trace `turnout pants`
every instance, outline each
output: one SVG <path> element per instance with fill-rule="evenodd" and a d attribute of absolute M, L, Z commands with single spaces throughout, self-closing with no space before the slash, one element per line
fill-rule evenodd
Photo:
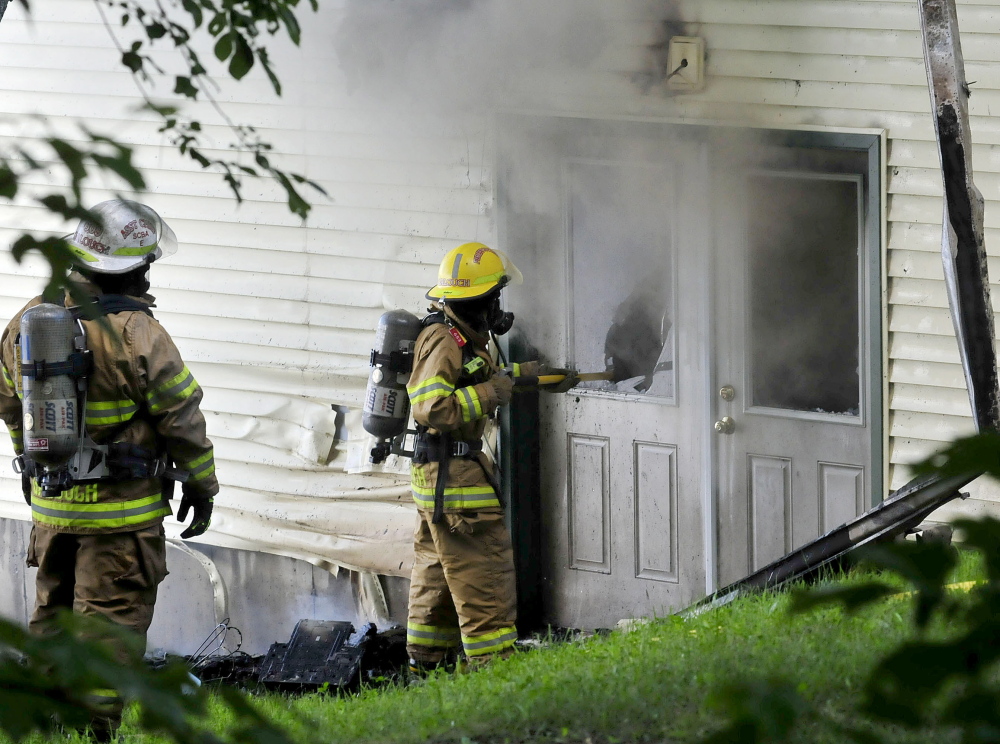
<path fill-rule="evenodd" d="M 35 608 L 28 629 L 39 636 L 56 632 L 55 620 L 60 610 L 69 610 L 82 615 L 98 616 L 138 634 L 144 646 L 147 632 L 152 620 L 158 585 L 167 574 L 165 556 L 165 539 L 162 524 L 131 532 L 83 535 L 62 533 L 35 523 L 32 530 L 28 548 L 27 565 L 37 567 Z M 105 720 L 95 721 L 95 729 L 100 725 L 116 727 L 121 718 L 122 702 L 112 690 L 94 692 L 95 701 L 106 716 Z"/>
<path fill-rule="evenodd" d="M 442 662 L 450 650 L 461 645 L 470 661 L 483 661 L 512 647 L 517 637 L 515 573 L 511 541 L 500 510 L 470 512 L 444 513 L 441 523 L 432 524 L 432 511 L 419 509 L 415 534 L 415 559 L 411 578 L 407 631 L 407 650 L 412 659 L 426 663 Z"/>

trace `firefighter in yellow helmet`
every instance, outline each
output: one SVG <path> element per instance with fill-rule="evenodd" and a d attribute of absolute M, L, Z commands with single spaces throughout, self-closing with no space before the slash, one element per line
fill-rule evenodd
<path fill-rule="evenodd" d="M 86 376 L 85 433 L 99 449 L 85 450 L 87 462 L 105 465 L 100 477 L 54 483 L 52 474 L 40 467 L 47 440 L 21 399 L 25 394 L 22 375 L 30 377 L 32 386 L 42 381 L 38 368 L 22 368 L 21 320 L 23 313 L 44 301 L 40 296 L 30 301 L 10 322 L 0 338 L 0 416 L 9 430 L 22 474 L 22 486 L 34 520 L 26 558 L 29 566 L 37 567 L 35 608 L 28 629 L 39 634 L 55 633 L 57 612 L 64 610 L 99 616 L 139 635 L 143 643 L 152 619 L 158 585 L 167 574 L 163 518 L 172 512 L 167 500 L 175 478 L 183 481 L 178 519 L 194 516 L 181 538 L 200 536 L 209 527 L 214 496 L 218 491 L 212 445 L 206 435 L 206 422 L 200 408 L 203 392 L 182 359 L 169 334 L 153 317 L 148 275 L 150 263 L 177 249 L 173 232 L 155 211 L 143 204 L 117 199 L 100 203 L 90 210 L 100 221 L 83 220 L 66 242 L 78 261 L 72 278 L 90 296 L 100 320 L 84 319 L 68 294 L 59 302 L 81 320 L 93 364 Z M 94 691 L 95 708 L 102 712 L 94 720 L 94 734 L 108 739 L 119 723 L 123 704 L 113 690 Z"/>
<path fill-rule="evenodd" d="M 521 275 L 508 258 L 480 243 L 466 243 L 450 251 L 440 263 L 438 282 L 426 295 L 435 302 L 415 343 L 413 367 L 407 389 L 418 433 L 411 469 L 412 494 L 418 508 L 407 630 L 407 647 L 413 670 L 432 667 L 450 659 L 460 646 L 473 664 L 509 653 L 517 637 L 515 575 L 511 542 L 505 525 L 499 486 L 493 464 L 483 451 L 482 438 L 489 418 L 511 399 L 513 380 L 500 370 L 488 350 L 489 336 L 503 334 L 512 327 L 513 315 L 502 310 L 499 296 L 506 285 L 522 283 Z M 513 376 L 539 374 L 539 364 L 532 362 L 514 366 Z"/>

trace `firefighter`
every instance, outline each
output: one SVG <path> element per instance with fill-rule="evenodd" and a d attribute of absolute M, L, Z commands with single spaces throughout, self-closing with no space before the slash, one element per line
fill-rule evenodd
<path fill-rule="evenodd" d="M 513 386 L 511 375 L 498 368 L 487 348 L 491 336 L 509 331 L 514 316 L 501 310 L 500 293 L 507 284 L 521 282 L 520 272 L 503 256 L 480 243 L 466 243 L 450 251 L 441 262 L 437 284 L 426 293 L 434 303 L 414 346 L 412 370 L 407 389 L 418 431 L 411 466 L 411 488 L 418 510 L 408 612 L 407 643 L 411 670 L 419 671 L 451 661 L 460 646 L 472 664 L 509 654 L 517 637 L 514 557 L 493 466 L 483 450 L 482 436 L 497 407 L 509 403 Z M 513 376 L 540 374 L 538 362 L 514 365 Z M 558 390 L 562 391 L 574 383 L 571 377 Z M 569 370 L 548 370 L 552 373 L 565 373 Z"/>
<path fill-rule="evenodd" d="M 208 529 L 218 485 L 211 442 L 207 439 L 205 418 L 200 409 L 203 392 L 186 366 L 168 332 L 152 317 L 153 297 L 147 294 L 149 264 L 177 249 L 173 233 L 152 208 L 128 200 L 110 200 L 92 208 L 101 223 L 82 220 L 74 234 L 64 238 L 78 261 L 71 277 L 96 304 L 89 306 L 102 318 L 82 320 L 93 362 L 86 384 L 85 430 L 96 445 L 108 445 L 110 474 L 101 480 L 79 481 L 60 492 L 44 491 L 31 476 L 32 460 L 19 458 L 25 469 L 21 482 L 33 519 L 26 564 L 37 568 L 36 601 L 28 630 L 43 635 L 56 632 L 55 618 L 61 610 L 101 617 L 137 634 L 144 645 L 153 614 L 158 585 L 167 574 L 163 520 L 171 511 L 168 500 L 173 482 L 159 477 L 172 460 L 183 482 L 178 520 L 194 515 L 182 538 L 198 537 Z M 10 321 L 0 340 L 3 376 L 0 382 L 0 413 L 19 456 L 25 452 L 20 365 L 20 318 L 27 309 L 44 301 L 36 296 Z M 107 739 L 121 721 L 122 701 L 111 691 L 94 691 L 101 715 L 94 719 L 94 734 Z M 69 308 L 73 303 L 68 291 L 63 302 Z"/>

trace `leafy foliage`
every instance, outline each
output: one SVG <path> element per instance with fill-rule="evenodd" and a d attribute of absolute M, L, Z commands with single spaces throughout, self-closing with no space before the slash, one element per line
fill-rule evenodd
<path fill-rule="evenodd" d="M 267 156 L 272 146 L 261 140 L 252 126 L 235 124 L 231 122 L 211 95 L 209 68 L 192 44 L 199 33 L 211 39 L 215 60 L 223 64 L 231 77 L 239 81 L 258 63 L 264 71 L 276 95 L 280 96 L 283 89 L 261 38 L 284 32 L 298 46 L 301 38 L 301 27 L 294 12 L 301 0 L 177 0 L 168 4 L 143 0 L 94 0 L 112 12 L 120 13 L 120 27 L 138 32 L 141 37 L 124 44 L 118 40 L 106 13 L 102 14 L 109 32 L 119 45 L 123 65 L 131 70 L 139 83 L 146 109 L 161 117 L 160 131 L 168 134 L 177 150 L 204 168 L 219 170 L 238 201 L 242 200 L 242 177 L 264 175 L 274 178 L 285 191 L 289 210 L 305 219 L 311 206 L 300 194 L 297 187 L 305 184 L 321 193 L 325 193 L 319 185 L 298 174 L 288 173 L 274 166 Z M 185 73 L 174 76 L 174 93 L 193 99 L 207 98 L 229 125 L 236 138 L 235 149 L 252 155 L 255 166 L 247 166 L 230 159 L 207 157 L 201 144 L 202 122 L 181 116 L 177 108 L 156 103 L 141 84 L 166 74 L 155 61 L 151 51 L 159 43 L 168 44 L 181 53 L 186 69 Z M 318 0 L 308 0 L 314 12 L 318 7 Z"/>
<path fill-rule="evenodd" d="M 86 728 L 101 709 L 92 699 L 93 691 L 115 689 L 125 701 L 138 704 L 141 727 L 150 732 L 161 734 L 180 744 L 221 744 L 224 740 L 244 744 L 292 744 L 287 735 L 257 712 L 244 696 L 233 690 L 225 690 L 220 699 L 234 714 L 235 726 L 224 739 L 206 729 L 209 695 L 205 689 L 194 685 L 185 664 L 177 662 L 155 671 L 144 664 L 137 637 L 103 620 L 66 613 L 59 620 L 60 632 L 40 638 L 9 622 L 0 619 L 0 731 L 18 742 L 34 732 L 48 733 Z"/>
<path fill-rule="evenodd" d="M 260 138 L 252 126 L 233 123 L 211 95 L 210 71 L 220 65 L 229 77 L 240 80 L 257 64 L 264 70 L 277 96 L 281 93 L 281 83 L 271 63 L 264 39 L 283 33 L 297 45 L 301 40 L 301 26 L 295 14 L 300 0 L 93 0 L 120 52 L 122 65 L 133 74 L 142 108 L 160 119 L 158 128 L 178 152 L 205 169 L 219 172 L 237 200 L 241 202 L 244 177 L 269 177 L 284 190 L 289 210 L 305 220 L 312 206 L 299 191 L 303 185 L 325 195 L 320 185 L 296 173 L 286 172 L 271 160 L 271 145 Z M 110 176 L 120 187 L 139 192 L 147 187 L 142 174 L 133 162 L 133 149 L 110 136 L 79 124 L 80 136 L 72 139 L 54 134 L 40 117 L 33 122 L 47 132 L 0 150 L 0 199 L 15 200 L 33 176 L 47 178 L 55 174 L 60 182 L 49 193 L 33 198 L 48 211 L 66 220 L 77 220 L 89 214 L 81 198 L 82 188 L 96 176 Z M 148 84 L 168 74 L 154 61 L 154 49 L 159 45 L 179 51 L 185 71 L 173 77 L 173 93 L 191 99 L 207 98 L 235 136 L 229 147 L 234 157 L 208 156 L 201 121 L 183 115 L 178 107 L 155 101 L 148 89 Z M 64 243 L 55 237 L 25 233 L 14 242 L 14 257 L 19 261 L 30 252 L 38 251 L 52 268 L 46 292 L 51 295 L 66 284 L 72 257 Z M 194 43 L 204 36 L 214 45 L 214 53 L 207 61 L 197 53 Z M 116 30 L 108 15 L 116 14 L 121 25 Z M 31 0 L 20 0 L 30 14 Z M 240 155 L 248 156 L 252 165 L 243 164 Z M 131 34 L 132 38 L 119 40 L 118 33 Z M 318 0 L 308 0 L 314 11 Z"/>
<path fill-rule="evenodd" d="M 956 561 L 955 549 L 941 542 L 906 542 L 874 547 L 864 552 L 862 561 L 887 577 L 901 577 L 913 590 L 903 595 L 890 580 L 872 580 L 858 585 L 836 586 L 799 592 L 794 596 L 793 611 L 804 612 L 831 604 L 851 613 L 888 597 L 914 602 L 913 627 L 910 636 L 877 663 L 863 687 L 857 713 L 869 721 L 887 723 L 915 731 L 938 727 L 959 732 L 964 743 L 1000 742 L 1000 606 L 1000 521 L 992 518 L 955 520 L 954 525 L 963 536 L 965 547 L 981 554 L 988 580 L 966 591 L 950 590 L 946 583 Z M 797 724 L 809 719 L 824 720 L 830 728 L 855 741 L 880 741 L 874 734 L 822 716 L 789 679 L 751 680 L 719 691 L 716 702 L 730 723 L 708 741 L 714 742 L 792 741 Z M 1000 435 L 985 433 L 957 441 L 919 467 L 922 472 L 936 471 L 948 475 L 979 471 L 1000 476 Z"/>

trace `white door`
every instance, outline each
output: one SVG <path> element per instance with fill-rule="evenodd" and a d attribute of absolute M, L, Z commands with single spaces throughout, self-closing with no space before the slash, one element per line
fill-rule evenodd
<path fill-rule="evenodd" d="M 869 272 L 864 171 L 854 155 L 811 162 L 808 167 L 779 167 L 791 158 L 776 158 L 776 167 L 754 169 L 729 182 L 737 197 L 719 236 L 716 270 L 717 286 L 715 423 L 718 470 L 719 580 L 725 586 L 860 514 L 869 506 L 872 483 L 872 418 L 881 412 L 872 410 L 870 388 Z"/>
<path fill-rule="evenodd" d="M 737 148 L 735 131 L 657 123 L 510 116 L 501 123 L 498 187 L 501 244 L 525 274 L 525 285 L 506 292 L 519 331 L 552 364 L 599 372 L 612 362 L 622 381 L 586 384 L 565 395 L 541 395 L 537 429 L 539 522 L 535 550 L 521 552 L 521 573 L 531 570 L 546 622 L 569 627 L 606 627 L 625 617 L 667 614 L 750 572 L 865 509 L 872 484 L 873 443 L 878 440 L 880 401 L 871 393 L 879 384 L 869 349 L 880 342 L 871 322 L 872 238 L 872 150 L 842 138 L 835 148 L 786 146 L 782 134 L 765 147 L 755 133 L 750 146 Z M 518 523 L 517 535 L 536 527 Z"/>

